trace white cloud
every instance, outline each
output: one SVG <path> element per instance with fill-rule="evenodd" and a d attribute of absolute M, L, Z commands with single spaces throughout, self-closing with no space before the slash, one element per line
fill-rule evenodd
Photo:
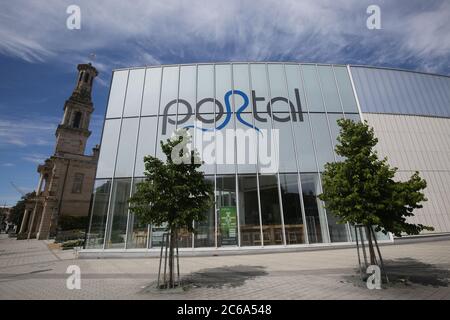
<path fill-rule="evenodd" d="M 37 153 L 30 153 L 23 156 L 22 159 L 23 160 L 37 164 L 43 164 L 46 158 L 47 160 L 48 156 L 48 155 L 41 154 Z"/>
<path fill-rule="evenodd" d="M 0 147 L 10 145 L 19 147 L 38 146 L 48 146 L 54 144 L 54 133 L 59 120 L 54 117 L 20 117 L 22 118 L 4 116 L 0 121 Z"/>
<path fill-rule="evenodd" d="M 13 167 L 16 165 L 12 163 L 3 163 L 2 166 L 7 167 Z"/>
<path fill-rule="evenodd" d="M 435 69 L 448 70 L 450 42 L 450 4 L 446 1 L 430 1 L 425 7 L 421 1 L 393 1 L 351 0 L 338 2 L 333 0 L 311 1 L 292 0 L 176 1 L 153 1 L 135 0 L 132 5 L 125 1 L 74 1 L 48 0 L 44 6 L 40 1 L 18 0 L 3 5 L 0 23 L 0 53 L 14 56 L 30 61 L 57 59 L 73 64 L 86 59 L 91 52 L 98 54 L 94 64 L 102 71 L 108 71 L 114 67 L 174 62 L 230 60 L 292 60 L 310 62 L 354 62 L 366 64 L 399 64 L 411 59 L 415 61 L 418 69 Z M 366 28 L 367 6 L 375 2 L 381 7 L 382 30 L 370 30 Z M 68 30 L 65 23 L 67 18 L 66 9 L 69 4 L 78 4 L 81 9 L 81 30 Z M 106 85 L 105 79 L 100 79 L 101 84 Z"/>

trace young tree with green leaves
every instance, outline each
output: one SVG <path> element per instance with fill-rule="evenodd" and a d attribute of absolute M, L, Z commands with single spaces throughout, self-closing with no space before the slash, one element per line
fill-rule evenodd
<path fill-rule="evenodd" d="M 406 181 L 398 181 L 394 180 L 397 168 L 389 166 L 386 158 L 380 160 L 374 148 L 378 142 L 373 130 L 366 122 L 357 122 L 347 119 L 341 119 L 337 121 L 340 128 L 339 143 L 335 149 L 336 153 L 345 159 L 341 162 L 327 163 L 322 177 L 323 191 L 319 198 L 325 202 L 325 206 L 329 212 L 338 218 L 338 223 L 348 223 L 352 225 L 361 224 L 365 226 L 369 241 L 369 248 L 371 264 L 375 262 L 375 254 L 369 231 L 374 227 L 376 232 L 381 231 L 386 234 L 390 232 L 399 237 L 403 234 L 417 234 L 424 230 L 435 230 L 431 227 L 407 222 L 407 218 L 414 216 L 413 209 L 422 208 L 421 202 L 428 201 L 422 191 L 426 186 L 426 181 L 420 177 L 417 171 Z"/>
<path fill-rule="evenodd" d="M 174 270 L 174 250 L 176 246 L 177 237 L 179 229 L 186 229 L 190 232 L 196 232 L 192 223 L 206 220 L 206 213 L 213 204 L 213 188 L 204 178 L 203 172 L 198 171 L 201 164 L 197 151 L 188 149 L 192 139 L 186 129 L 178 129 L 172 138 L 160 142 L 162 150 L 167 158 L 165 162 L 153 156 L 144 156 L 145 168 L 145 180 L 137 184 L 136 192 L 130 199 L 130 210 L 141 222 L 157 226 L 166 225 L 170 235 L 169 256 L 169 272 L 168 283 L 162 285 L 167 288 L 173 288 L 175 283 Z"/>

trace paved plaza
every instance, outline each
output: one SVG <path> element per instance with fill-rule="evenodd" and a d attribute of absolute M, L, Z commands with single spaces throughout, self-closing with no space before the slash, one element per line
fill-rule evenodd
<path fill-rule="evenodd" d="M 357 271 L 357 256 L 354 248 L 223 256 L 181 257 L 181 268 L 184 290 L 160 291 L 154 289 L 158 268 L 159 258 L 76 259 L 73 250 L 60 250 L 49 241 L 11 239 L 2 234 L 0 238 L 0 299 L 220 299 L 384 299 L 450 299 L 450 237 L 444 237 L 382 246 L 381 250 L 391 277 L 390 284 L 383 284 L 382 290 L 370 290 L 360 281 Z M 81 271 L 81 289 L 67 289 L 66 282 L 69 276 L 66 272 L 69 265 L 78 265 Z"/>

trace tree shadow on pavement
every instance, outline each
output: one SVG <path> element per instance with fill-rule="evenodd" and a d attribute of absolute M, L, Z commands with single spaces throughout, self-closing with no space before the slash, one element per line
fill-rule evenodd
<path fill-rule="evenodd" d="M 442 287 L 448 287 L 450 282 L 450 269 L 441 268 L 435 265 L 429 264 L 409 257 L 407 258 L 402 258 L 394 260 L 384 260 L 386 272 L 390 281 L 394 284 L 402 283 L 407 284 L 417 284 L 425 286 Z"/>
<path fill-rule="evenodd" d="M 384 260 L 385 269 L 389 280 L 389 287 L 416 285 L 439 287 L 448 287 L 450 282 L 450 270 L 436 265 L 430 264 L 409 257 L 392 260 Z M 354 284 L 358 286 L 366 286 L 365 282 L 369 275 L 365 273 L 365 270 L 362 271 L 363 281 L 360 279 L 359 269 L 355 269 L 357 274 L 344 277 L 346 281 Z M 382 281 L 386 286 L 386 279 L 384 274 L 382 274 Z"/>
<path fill-rule="evenodd" d="M 183 286 L 195 287 L 220 288 L 227 286 L 236 287 L 244 285 L 245 281 L 258 277 L 267 275 L 267 273 L 262 266 L 251 266 L 238 265 L 234 266 L 228 266 L 213 268 L 203 269 L 185 276 L 182 280 Z"/>

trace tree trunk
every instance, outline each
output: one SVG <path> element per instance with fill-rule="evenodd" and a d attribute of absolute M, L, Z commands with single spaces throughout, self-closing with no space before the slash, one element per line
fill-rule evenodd
<path fill-rule="evenodd" d="M 371 265 L 375 265 L 377 264 L 376 261 L 375 253 L 372 238 L 372 230 L 370 225 L 366 226 L 366 234 L 368 241 L 370 257 L 370 263 Z"/>
<path fill-rule="evenodd" d="M 174 263 L 174 250 L 176 239 L 176 230 L 172 229 L 170 231 L 169 254 L 169 282 L 168 287 L 173 289 L 175 280 L 174 273 L 175 268 Z"/>

